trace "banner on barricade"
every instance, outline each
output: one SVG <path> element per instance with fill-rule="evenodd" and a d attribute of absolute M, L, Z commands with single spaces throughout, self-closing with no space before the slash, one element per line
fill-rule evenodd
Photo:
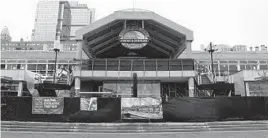
<path fill-rule="evenodd" d="M 121 119 L 163 119 L 162 101 L 160 97 L 160 99 L 154 98 L 122 98 L 121 101 Z"/>
<path fill-rule="evenodd" d="M 95 97 L 91 97 L 93 98 L 80 98 L 80 110 L 85 111 L 96 111 L 97 109 L 97 98 Z"/>
<path fill-rule="evenodd" d="M 32 114 L 63 114 L 64 102 L 64 98 L 62 97 L 58 98 L 60 97 L 33 97 L 32 104 Z"/>

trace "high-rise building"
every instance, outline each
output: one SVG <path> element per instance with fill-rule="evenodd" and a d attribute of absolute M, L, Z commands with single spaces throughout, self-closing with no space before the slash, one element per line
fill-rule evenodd
<path fill-rule="evenodd" d="M 71 9 L 72 18 L 71 23 L 71 29 L 70 38 L 73 39 L 75 38 L 75 31 L 83 27 L 88 25 L 94 21 L 95 19 L 95 9 L 89 9 L 87 5 L 85 4 L 81 4 L 77 2 L 79 1 L 69 1 Z"/>
<path fill-rule="evenodd" d="M 11 37 L 9 33 L 8 27 L 6 25 L 1 31 L 1 41 L 11 41 Z"/>
<path fill-rule="evenodd" d="M 70 34 L 71 15 L 70 4 L 66 1 L 46 1 L 42 0 L 38 2 L 37 7 L 34 28 L 32 32 L 32 40 L 35 41 L 45 41 L 64 40 L 69 40 Z"/>

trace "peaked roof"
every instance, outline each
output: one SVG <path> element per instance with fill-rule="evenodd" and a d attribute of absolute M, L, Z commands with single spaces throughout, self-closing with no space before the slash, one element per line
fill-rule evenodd
<path fill-rule="evenodd" d="M 97 21 L 96 21 L 91 24 L 80 29 L 76 31 L 76 39 L 79 40 L 83 39 L 83 35 L 87 34 L 87 33 L 92 31 L 101 27 L 117 20 L 152 20 L 161 24 L 173 30 L 186 36 L 186 40 L 191 41 L 193 41 L 193 31 L 190 30 L 174 22 L 155 13 L 150 11 L 140 10 L 121 10 L 113 13 Z"/>

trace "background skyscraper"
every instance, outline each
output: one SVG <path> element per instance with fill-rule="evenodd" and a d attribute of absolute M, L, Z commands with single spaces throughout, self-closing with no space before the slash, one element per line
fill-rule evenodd
<path fill-rule="evenodd" d="M 32 32 L 32 40 L 35 41 L 43 41 L 66 40 L 73 40 L 75 37 L 75 31 L 83 27 L 88 25 L 95 20 L 95 9 L 89 9 L 87 5 L 78 3 L 78 1 L 48 1 L 42 0 L 38 2 L 36 13 L 34 28 Z"/>
<path fill-rule="evenodd" d="M 71 9 L 72 20 L 71 21 L 71 30 L 70 39 L 74 39 L 75 37 L 75 31 L 83 27 L 88 25 L 94 21 L 95 19 L 95 9 L 89 9 L 87 5 L 85 4 L 81 4 L 77 2 L 79 1 L 69 1 Z"/>
<path fill-rule="evenodd" d="M 32 32 L 32 40 L 35 41 L 44 41 L 63 40 L 69 40 L 70 34 L 71 14 L 70 6 L 68 2 L 66 1 L 43 1 L 43 0 L 38 2 L 36 11 L 36 15 L 35 19 L 34 28 Z"/>

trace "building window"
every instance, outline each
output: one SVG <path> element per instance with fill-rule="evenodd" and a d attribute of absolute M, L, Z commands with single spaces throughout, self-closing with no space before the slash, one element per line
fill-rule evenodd
<path fill-rule="evenodd" d="M 248 63 L 257 63 L 257 61 L 248 61 Z"/>
<path fill-rule="evenodd" d="M 21 69 L 21 64 L 17 64 L 17 69 Z"/>
<path fill-rule="evenodd" d="M 145 71 L 156 71 L 156 60 L 145 60 Z M 121 70 L 121 69 L 120 68 L 120 70 Z"/>
<path fill-rule="evenodd" d="M 229 63 L 238 63 L 238 61 L 229 61 Z"/>
<path fill-rule="evenodd" d="M 37 70 L 37 64 L 28 64 L 28 68 L 26 69 L 31 70 Z"/>
<path fill-rule="evenodd" d="M 108 59 L 107 64 L 107 70 L 112 71 L 118 71 L 119 60 L 113 59 Z M 93 65 L 95 61 L 94 59 L 93 63 Z M 90 66 L 89 68 L 91 68 Z"/>
<path fill-rule="evenodd" d="M 26 68 L 26 64 L 21 64 L 21 65 L 20 69 L 24 70 Z"/>
<path fill-rule="evenodd" d="M 46 64 L 38 64 L 37 66 L 37 70 L 43 71 L 46 70 Z"/>
<path fill-rule="evenodd" d="M 7 60 L 7 63 L 17 63 L 17 60 Z"/>
<path fill-rule="evenodd" d="M 237 65 L 229 65 L 229 72 L 230 74 L 234 74 L 234 73 L 238 72 L 238 70 Z"/>
<path fill-rule="evenodd" d="M 47 60 L 39 60 L 38 63 L 47 63 Z"/>
<path fill-rule="evenodd" d="M 246 65 L 246 70 L 251 70 L 252 68 L 252 66 L 250 65 Z"/>
<path fill-rule="evenodd" d="M 106 70 L 106 60 L 102 59 L 96 59 L 95 61 L 94 59 L 94 64 L 93 69 L 96 70 Z"/>
<path fill-rule="evenodd" d="M 59 60 L 58 63 L 68 63 L 68 60 Z"/>
<path fill-rule="evenodd" d="M 228 63 L 228 61 L 220 61 L 220 63 Z"/>
<path fill-rule="evenodd" d="M 209 61 L 199 61 L 200 64 L 204 63 L 205 64 L 209 64 Z"/>
<path fill-rule="evenodd" d="M 7 69 L 10 70 L 17 69 L 17 64 L 7 64 Z"/>
<path fill-rule="evenodd" d="M 127 59 L 121 59 L 120 62 L 120 71 L 131 71 L 131 60 Z"/>
<path fill-rule="evenodd" d="M 28 63 L 38 63 L 37 60 L 28 60 Z"/>
<path fill-rule="evenodd" d="M 240 61 L 240 63 L 248 64 L 247 63 L 247 61 Z"/>
<path fill-rule="evenodd" d="M 56 65 L 53 64 L 48 64 L 48 71 L 53 71 L 54 70 L 54 66 Z"/>
<path fill-rule="evenodd" d="M 48 60 L 48 63 L 55 63 L 55 60 Z"/>
<path fill-rule="evenodd" d="M 266 61 L 260 61 L 258 62 L 266 64 Z"/>
<path fill-rule="evenodd" d="M 246 69 L 245 65 L 240 65 L 240 70 L 245 70 Z"/>
<path fill-rule="evenodd" d="M 26 60 L 18 60 L 18 63 L 26 63 Z"/>
<path fill-rule="evenodd" d="M 222 65 L 221 63 L 220 68 L 221 75 L 225 73 L 223 72 L 228 72 L 228 65 L 226 64 L 225 66 L 224 64 Z"/>
<path fill-rule="evenodd" d="M 180 60 L 172 60 L 168 61 L 170 62 L 169 66 L 170 64 L 170 71 L 179 71 L 183 69 L 182 67 L 183 65 L 182 66 L 182 61 Z"/>
<path fill-rule="evenodd" d="M 266 65 L 260 65 L 260 70 L 267 70 L 268 68 L 268 66 Z"/>
<path fill-rule="evenodd" d="M 160 71 L 169 71 L 169 64 L 168 60 L 157 60 L 157 70 Z"/>
<path fill-rule="evenodd" d="M 5 69 L 6 64 L 5 66 L 5 64 L 1 64 L 1 69 Z"/>

